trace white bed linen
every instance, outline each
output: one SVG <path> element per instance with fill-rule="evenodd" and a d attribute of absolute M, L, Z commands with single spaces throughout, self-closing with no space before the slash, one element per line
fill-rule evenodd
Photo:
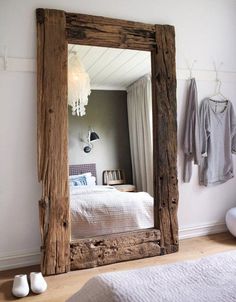
<path fill-rule="evenodd" d="M 75 294 L 66 302 L 236 302 L 236 279 L 235 275 L 236 269 L 236 250 L 203 258 L 199 260 L 179 262 L 174 264 L 162 265 L 127 271 L 102 274 L 92 278 Z"/>
<path fill-rule="evenodd" d="M 153 215 L 153 199 L 147 192 L 121 192 L 110 186 L 96 186 L 90 187 L 84 186 L 70 187 L 70 199 L 71 221 L 71 232 L 72 240 L 78 238 L 89 237 L 122 232 L 137 230 L 137 229 L 150 228 L 154 226 Z"/>

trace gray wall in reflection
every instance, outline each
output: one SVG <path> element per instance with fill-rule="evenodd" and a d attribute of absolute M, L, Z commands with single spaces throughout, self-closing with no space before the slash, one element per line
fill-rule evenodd
<path fill-rule="evenodd" d="M 102 185 L 102 172 L 103 170 L 120 168 L 125 170 L 127 182 L 132 183 L 132 172 L 130 150 L 128 125 L 127 110 L 127 95 L 126 91 L 114 91 L 92 90 L 86 110 L 86 115 L 82 117 L 72 116 L 70 106 L 68 111 L 69 129 L 69 164 L 96 163 L 97 169 L 97 183 Z M 94 142 L 92 151 L 86 154 L 83 150 L 86 144 L 82 140 L 86 141 L 88 133 L 89 127 L 93 128 L 95 132 L 99 135 L 100 139 Z"/>

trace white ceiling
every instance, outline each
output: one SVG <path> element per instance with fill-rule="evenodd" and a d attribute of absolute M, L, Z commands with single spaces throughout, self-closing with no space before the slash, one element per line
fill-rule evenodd
<path fill-rule="evenodd" d="M 125 49 L 121 49 L 101 47 L 91 46 L 75 45 L 69 44 L 68 48 L 69 56 L 74 54 L 74 52 L 79 55 L 79 57 L 85 69 L 89 73 L 91 87 L 92 89 L 115 90 L 126 90 L 127 87 L 145 74 L 151 74 L 151 56 L 150 52 Z"/>

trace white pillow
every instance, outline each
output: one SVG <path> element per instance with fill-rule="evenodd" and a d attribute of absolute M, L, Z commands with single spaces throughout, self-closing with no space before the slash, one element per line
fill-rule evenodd
<path fill-rule="evenodd" d="M 96 178 L 93 176 L 89 176 L 91 177 L 86 177 L 88 187 L 89 186 L 96 186 Z"/>

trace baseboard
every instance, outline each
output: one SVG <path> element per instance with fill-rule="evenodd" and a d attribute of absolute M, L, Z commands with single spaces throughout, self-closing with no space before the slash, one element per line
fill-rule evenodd
<path fill-rule="evenodd" d="M 29 251 L 23 250 L 25 251 L 20 251 L 16 253 L 8 253 L 8 255 L 0 255 L 0 271 L 16 268 L 25 267 L 27 266 L 36 265 L 40 263 L 40 252 L 37 250 L 33 250 Z M 211 224 L 207 224 L 205 225 L 193 226 L 179 229 L 179 235 L 180 239 L 184 239 L 202 236 L 206 235 L 219 233 L 224 232 L 227 230 L 226 225 L 223 223 L 215 223 Z"/>
<path fill-rule="evenodd" d="M 9 253 L 6 255 L 0 255 L 0 271 L 16 268 L 24 267 L 34 265 L 36 265 L 40 263 L 40 254 L 39 250 L 22 250 L 24 251 L 19 251 L 16 253 Z"/>
<path fill-rule="evenodd" d="M 194 226 L 183 228 L 182 227 L 179 231 L 179 237 L 180 239 L 184 239 L 202 236 L 206 236 L 207 235 L 221 233 L 227 231 L 227 227 L 226 227 L 225 223 L 221 222 L 223 223 L 214 223 L 202 225 Z"/>

